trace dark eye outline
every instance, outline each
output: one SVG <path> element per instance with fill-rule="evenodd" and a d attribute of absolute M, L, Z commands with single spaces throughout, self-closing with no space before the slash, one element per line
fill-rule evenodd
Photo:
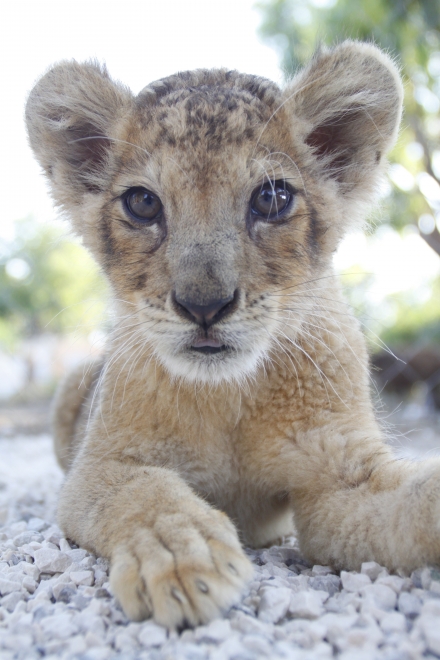
<path fill-rule="evenodd" d="M 253 191 L 250 201 L 250 207 L 251 217 L 255 220 L 262 220 L 268 222 L 272 222 L 275 220 L 283 218 L 291 208 L 297 192 L 290 184 L 283 180 L 277 180 L 273 181 L 266 181 Z M 284 207 L 280 210 L 274 205 L 274 211 L 267 214 L 265 214 L 254 208 L 254 202 L 257 197 L 266 186 L 270 189 L 281 188 L 287 192 L 289 196 L 288 200 Z"/>
<path fill-rule="evenodd" d="M 145 225 L 153 224 L 161 219 L 163 214 L 163 206 L 159 196 L 147 189 L 141 186 L 135 186 L 126 190 L 121 197 L 124 210 L 131 219 L 138 223 Z M 129 200 L 130 196 L 140 192 L 145 194 L 146 193 L 157 199 L 160 204 L 160 210 L 151 218 L 145 218 L 136 214 L 131 207 Z"/>

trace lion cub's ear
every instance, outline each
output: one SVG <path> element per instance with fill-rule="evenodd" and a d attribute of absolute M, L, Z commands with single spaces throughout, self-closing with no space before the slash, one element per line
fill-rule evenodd
<path fill-rule="evenodd" d="M 55 200 L 64 204 L 78 204 L 80 196 L 85 192 L 98 192 L 105 186 L 107 158 L 112 145 L 109 137 L 111 128 L 130 106 L 132 98 L 131 92 L 110 79 L 105 68 L 93 63 L 63 62 L 53 67 L 38 82 L 30 93 L 26 107 L 26 119 L 30 144 L 40 164 L 51 181 Z"/>
<path fill-rule="evenodd" d="M 389 57 L 373 45 L 357 42 L 347 41 L 332 49 L 318 51 L 308 66 L 290 81 L 284 92 L 284 104 L 293 120 L 292 127 L 294 131 L 298 119 L 309 156 L 308 162 L 319 177 L 331 178 L 339 184 L 342 193 L 357 192 L 371 193 L 376 179 L 375 175 L 383 156 L 395 143 L 401 116 L 403 89 L 398 69 Z"/>

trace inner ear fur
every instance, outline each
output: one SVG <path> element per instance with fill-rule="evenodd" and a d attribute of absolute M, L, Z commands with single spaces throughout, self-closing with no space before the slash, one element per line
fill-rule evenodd
<path fill-rule="evenodd" d="M 295 118 L 302 120 L 304 128 L 304 142 L 311 152 L 320 176 L 327 176 L 342 185 L 342 191 L 348 191 L 364 184 L 366 170 L 375 168 L 393 145 L 396 139 L 401 116 L 403 89 L 398 69 L 389 57 L 373 45 L 358 42 L 346 41 L 332 49 L 319 49 L 308 66 L 290 81 L 284 92 L 284 104 L 292 117 L 294 129 Z"/>
<path fill-rule="evenodd" d="M 111 80 L 105 67 L 93 62 L 81 64 L 73 61 L 60 63 L 49 70 L 37 83 L 29 95 L 25 113 L 30 144 L 40 164 L 53 183 L 55 196 L 57 198 L 57 188 L 63 183 L 78 193 L 99 191 L 103 188 L 104 165 L 112 145 L 109 139 L 111 127 L 126 109 L 132 98 L 131 92 L 121 85 Z"/>

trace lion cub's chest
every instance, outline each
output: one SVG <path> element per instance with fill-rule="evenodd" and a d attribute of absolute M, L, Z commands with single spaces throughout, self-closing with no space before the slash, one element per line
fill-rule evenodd
<path fill-rule="evenodd" d="M 213 433 L 212 429 L 208 431 L 190 434 L 179 431 L 169 434 L 162 428 L 155 433 L 154 438 L 146 437 L 144 441 L 135 448 L 129 443 L 124 451 L 124 455 L 134 457 L 147 465 L 156 465 L 174 470 L 198 492 L 209 499 L 222 497 L 222 492 L 229 492 L 236 489 L 241 481 L 247 480 L 244 458 L 241 454 L 239 446 L 234 446 L 234 437 L 226 432 L 217 431 Z"/>
<path fill-rule="evenodd" d="M 266 545 L 292 532 L 292 518 L 286 493 L 268 488 L 267 463 L 264 452 L 256 439 L 252 453 L 245 438 L 241 438 L 237 431 L 229 434 L 222 432 L 213 433 L 211 428 L 211 434 L 194 438 L 177 435 L 170 437 L 157 436 L 154 442 L 146 442 L 140 447 L 136 457 L 147 464 L 165 467 L 174 470 L 206 501 L 227 513 L 236 524 L 245 543 L 254 546 Z M 127 446 L 126 455 L 134 452 Z"/>

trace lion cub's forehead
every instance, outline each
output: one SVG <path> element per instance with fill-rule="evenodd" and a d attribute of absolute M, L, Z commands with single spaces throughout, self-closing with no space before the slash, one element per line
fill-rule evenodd
<path fill-rule="evenodd" d="M 159 148 L 165 144 L 175 148 L 202 147 L 207 151 L 216 151 L 231 143 L 238 147 L 244 142 L 258 139 L 259 132 L 272 115 L 279 102 L 281 93 L 278 87 L 272 82 L 256 76 L 244 75 L 234 71 L 216 70 L 212 71 L 201 70 L 181 73 L 150 85 L 141 92 L 137 99 L 137 103 L 146 133 L 154 137 L 153 147 Z"/>

